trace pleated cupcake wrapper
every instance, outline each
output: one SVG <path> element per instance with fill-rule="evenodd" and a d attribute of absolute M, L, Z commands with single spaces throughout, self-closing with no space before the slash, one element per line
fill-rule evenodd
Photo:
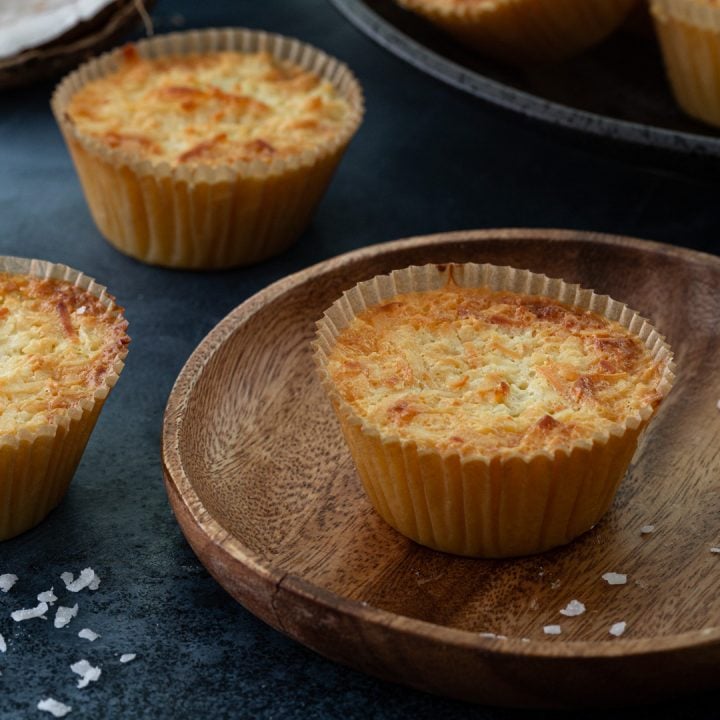
<path fill-rule="evenodd" d="M 499 0 L 481 3 L 444 3 L 431 0 L 399 0 L 401 5 L 422 15 L 467 44 L 484 53 L 514 64 L 525 64 L 537 62 L 554 62 L 574 55 L 601 41 L 624 21 L 638 0 L 511 0 Z"/>
<path fill-rule="evenodd" d="M 401 294 L 445 288 L 451 278 L 460 287 L 480 287 L 553 298 L 567 304 L 592 311 L 621 324 L 642 341 L 663 369 L 657 391 L 664 398 L 674 381 L 672 353 L 664 339 L 649 322 L 620 302 L 566 282 L 515 268 L 471 264 L 412 266 L 356 285 L 332 305 L 319 322 L 314 354 L 321 380 L 331 400 L 363 484 L 373 506 L 387 522 L 408 537 L 431 548 L 468 556 L 505 557 L 536 553 L 566 543 L 592 527 L 608 509 L 636 449 L 640 435 L 655 411 L 649 405 L 603 432 L 554 451 L 522 453 L 507 449 L 492 456 L 464 456 L 457 450 L 439 451 L 418 447 L 415 442 L 382 432 L 358 414 L 340 395 L 327 372 L 327 361 L 339 334 L 363 311 Z"/>
<path fill-rule="evenodd" d="M 720 6 L 708 0 L 650 0 L 651 14 L 660 20 L 675 19 L 700 29 L 711 30 L 720 33 Z"/>
<path fill-rule="evenodd" d="M 218 268 L 251 264 L 281 252 L 296 240 L 308 223 L 325 190 L 346 147 L 362 120 L 364 107 L 361 87 L 347 66 L 319 50 L 293 39 L 263 32 L 229 28 L 170 34 L 140 41 L 135 45 L 142 56 L 152 58 L 219 51 L 266 52 L 329 81 L 351 108 L 335 136 L 325 143 L 290 158 L 216 165 L 171 166 L 168 162 L 141 161 L 122 149 L 111 149 L 99 140 L 80 133 L 65 112 L 71 97 L 83 86 L 118 69 L 122 50 L 115 50 L 85 64 L 62 81 L 53 94 L 52 107 L 74 161 L 92 216 L 102 234 L 119 250 L 147 263 L 182 268 Z"/>
<path fill-rule="evenodd" d="M 668 77 L 674 94 L 680 106 L 691 116 L 713 125 L 720 126 L 720 6 L 701 0 L 652 0 L 651 7 Z"/>
<path fill-rule="evenodd" d="M 8 539 L 36 525 L 60 502 L 66 492 L 107 395 L 115 384 L 124 366 L 125 351 L 115 361 L 111 372 L 107 374 L 102 385 L 95 390 L 94 395 L 56 417 L 56 423 L 43 425 L 33 430 L 23 428 L 11 436 L 0 436 L 0 540 Z M 66 281 L 97 297 L 107 309 L 108 315 L 118 315 L 120 311 L 104 287 L 82 273 L 64 265 L 39 260 L 0 256 L 0 272 L 5 272 Z"/>

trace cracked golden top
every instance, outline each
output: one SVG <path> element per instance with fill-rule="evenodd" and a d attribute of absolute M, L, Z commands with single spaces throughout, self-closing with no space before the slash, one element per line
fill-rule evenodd
<path fill-rule="evenodd" d="M 117 363 L 124 357 L 129 339 L 126 333 L 127 324 L 119 308 L 68 282 L 0 272 L 0 437 L 15 434 L 22 429 L 32 430 L 44 425 L 56 424 L 57 419 L 85 401 L 94 399 L 97 391 L 105 386 L 107 378 L 117 370 Z"/>
<path fill-rule="evenodd" d="M 65 114 L 78 131 L 95 138 L 110 148 L 123 150 L 138 158 L 177 166 L 189 164 L 228 164 L 258 160 L 265 163 L 301 155 L 326 143 L 342 130 L 351 108 L 330 82 L 285 61 L 278 60 L 266 52 L 244 53 L 229 51 L 149 59 L 141 57 L 133 45 L 124 47 L 118 71 L 85 84 L 71 99 Z"/>
<path fill-rule="evenodd" d="M 665 361 L 656 362 L 642 341 L 621 325 L 594 313 L 544 297 L 457 287 L 450 283 L 445 289 L 405 294 L 361 312 L 339 336 L 328 358 L 328 374 L 342 398 L 349 403 L 355 413 L 383 434 L 417 442 L 418 446 L 442 451 L 457 450 L 464 456 L 552 451 L 605 432 L 645 406 L 656 406 L 662 397 L 658 390 Z"/>

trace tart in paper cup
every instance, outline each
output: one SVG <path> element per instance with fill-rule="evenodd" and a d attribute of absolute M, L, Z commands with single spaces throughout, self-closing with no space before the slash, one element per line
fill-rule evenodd
<path fill-rule="evenodd" d="M 60 264 L 14 257 L 0 257 L 0 337 L 2 373 L 2 408 L 0 412 L 0 540 L 8 539 L 38 524 L 61 500 L 66 492 L 103 405 L 123 368 L 129 340 L 122 311 L 103 287 L 82 273 Z"/>
<path fill-rule="evenodd" d="M 677 102 L 686 113 L 709 124 L 720 126 L 720 6 L 712 0 L 651 0 L 651 10 L 669 81 Z"/>
<path fill-rule="evenodd" d="M 426 0 L 396 0 L 404 7 L 421 15 L 465 44 L 488 56 L 516 65 L 557 62 L 577 54 L 600 42 L 624 22 L 638 0 L 585 0 L 581 2 L 560 0 Z"/>
<path fill-rule="evenodd" d="M 220 268 L 253 264 L 287 249 L 305 229 L 364 113 L 362 90 L 352 73 L 343 63 L 298 40 L 263 32 L 229 28 L 175 33 L 144 40 L 87 62 L 63 80 L 56 89 L 51 104 L 77 170 L 93 218 L 102 235 L 119 250 L 146 263 L 179 268 Z M 233 76 L 240 64 L 252 75 Z M 219 80 L 212 73 L 223 72 Z"/>
<path fill-rule="evenodd" d="M 639 438 L 674 380 L 671 349 L 650 323 L 621 303 L 575 285 L 524 270 L 486 265 L 413 266 L 358 284 L 334 303 L 319 322 L 313 353 L 322 382 L 331 401 L 370 502 L 388 524 L 421 545 L 456 554 L 483 557 L 512 557 L 542 552 L 567 543 L 592 527 L 606 512 L 636 450 Z"/>

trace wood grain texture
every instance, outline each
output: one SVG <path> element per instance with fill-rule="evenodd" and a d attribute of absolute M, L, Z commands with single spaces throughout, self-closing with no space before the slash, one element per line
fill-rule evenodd
<path fill-rule="evenodd" d="M 490 230 L 447 234 L 377 245 L 336 258 L 277 282 L 234 310 L 203 341 L 180 374 L 166 408 L 163 438 L 163 468 L 171 505 L 193 549 L 215 578 L 239 601 L 269 624 L 330 658 L 384 678 L 434 692 L 479 702 L 518 706 L 551 706 L 640 702 L 676 692 L 717 686 L 720 656 L 720 556 L 709 549 L 720 544 L 720 379 L 716 369 L 720 338 L 720 258 L 656 243 L 570 231 L 540 230 Z M 565 548 L 519 560 L 487 561 L 449 556 L 415 545 L 387 526 L 366 501 L 335 419 L 314 372 L 310 347 L 315 321 L 337 296 L 360 280 L 412 264 L 452 261 L 508 264 L 580 283 L 624 302 L 651 319 L 675 349 L 677 382 L 645 436 L 609 514 L 593 529 Z M 573 598 L 582 601 L 588 610 L 576 618 L 558 613 Z M 627 585 L 610 586 L 601 578 L 606 571 L 627 574 Z M 609 627 L 620 620 L 628 624 L 623 637 L 611 637 Z M 544 635 L 543 625 L 561 624 L 560 636 Z M 641 527 L 654 524 L 655 532 L 641 536 Z"/>

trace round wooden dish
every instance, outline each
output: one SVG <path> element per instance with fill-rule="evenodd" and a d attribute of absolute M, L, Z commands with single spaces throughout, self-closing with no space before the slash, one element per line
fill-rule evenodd
<path fill-rule="evenodd" d="M 325 262 L 275 283 L 235 309 L 202 342 L 181 372 L 169 399 L 164 420 L 163 461 L 167 491 L 180 526 L 203 564 L 238 601 L 270 625 L 328 657 L 385 679 L 469 701 L 518 706 L 561 706 L 635 703 L 677 692 L 717 686 L 720 661 L 720 556 L 710 549 L 720 544 L 718 501 L 720 470 L 720 375 L 716 370 L 720 347 L 720 257 L 628 238 L 555 230 L 488 230 L 423 237 L 369 247 Z M 310 349 L 315 320 L 343 290 L 368 277 L 411 264 L 471 261 L 512 265 L 577 282 L 622 300 L 654 321 L 676 351 L 677 383 L 648 432 L 611 511 L 595 528 L 570 545 L 544 555 L 509 561 L 485 561 L 449 556 L 416 546 L 385 525 L 367 503 L 328 403 L 315 376 Z M 588 611 L 576 618 L 558 614 L 572 598 L 584 602 Z M 628 574 L 626 585 L 609 586 L 601 577 L 608 572 Z M 628 624 L 624 636 L 614 639 L 608 628 L 621 620 Z M 543 625 L 561 624 L 560 636 L 544 635 Z M 655 525 L 653 533 L 641 535 L 642 526 Z"/>

